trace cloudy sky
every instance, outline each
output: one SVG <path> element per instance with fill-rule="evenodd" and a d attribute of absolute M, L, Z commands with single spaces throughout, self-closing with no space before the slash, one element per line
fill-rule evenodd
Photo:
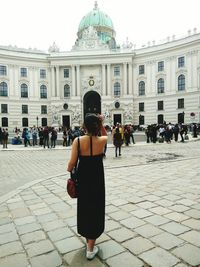
<path fill-rule="evenodd" d="M 79 24 L 83 16 L 93 9 L 95 0 L 4 0 L 0 0 L 1 16 L 0 14 L 1 24 L 0 45 L 11 45 L 26 48 L 38 48 L 36 49 L 47 51 L 50 45 L 55 41 L 61 51 L 71 50 L 72 46 L 74 45 Z M 189 29 L 197 28 L 198 33 L 200 29 L 200 21 L 199 16 L 200 4 L 200 0 L 125 0 L 121 1 L 111 0 L 98 0 L 98 4 L 99 8 L 110 16 L 113 22 L 116 33 L 116 39 L 118 44 L 123 44 L 128 36 L 129 41 L 136 44 L 136 48 L 147 43 L 154 40 L 158 42 L 162 40 L 175 34 L 177 38 L 186 35 Z"/>

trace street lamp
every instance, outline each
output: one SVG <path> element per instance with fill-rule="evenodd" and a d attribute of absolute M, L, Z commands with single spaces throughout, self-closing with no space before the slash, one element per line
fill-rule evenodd
<path fill-rule="evenodd" d="M 38 116 L 36 117 L 37 123 L 37 129 L 38 127 L 38 118 L 39 120 Z"/>

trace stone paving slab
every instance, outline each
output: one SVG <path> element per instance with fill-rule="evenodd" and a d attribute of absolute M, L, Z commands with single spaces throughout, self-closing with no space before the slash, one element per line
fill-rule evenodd
<path fill-rule="evenodd" d="M 96 258 L 90 262 L 85 259 L 85 240 L 76 233 L 76 200 L 70 199 L 65 190 L 67 174 L 63 173 L 65 168 L 68 155 L 65 150 L 51 151 L 51 155 L 47 151 L 9 151 L 2 153 L 11 153 L 10 157 L 14 159 L 18 152 L 18 159 L 26 161 L 27 155 L 32 155 L 32 161 L 33 165 L 21 167 L 16 164 L 13 168 L 4 168 L 4 175 L 13 176 L 16 172 L 22 176 L 28 173 L 33 180 L 0 198 L 0 266 L 7 267 L 43 267 L 47 266 L 94 267 L 120 266 L 137 267 L 143 266 L 148 267 L 175 267 L 196 266 L 200 265 L 200 225 L 199 221 L 200 203 L 200 182 L 199 175 L 200 171 L 198 142 L 183 144 L 180 150 L 181 157 L 170 160 L 165 160 L 165 156 L 178 153 L 180 144 L 163 145 L 137 146 L 122 149 L 122 159 L 115 159 L 112 154 L 113 150 L 108 148 L 108 154 L 104 162 L 106 178 L 106 213 L 105 232 L 97 241 L 99 252 Z M 39 176 L 37 180 L 34 180 L 39 171 L 44 177 Z M 193 158 L 187 157 L 192 153 Z M 2 177 L 0 173 L 0 185 Z M 7 164 L 6 159 L 3 164 Z"/>

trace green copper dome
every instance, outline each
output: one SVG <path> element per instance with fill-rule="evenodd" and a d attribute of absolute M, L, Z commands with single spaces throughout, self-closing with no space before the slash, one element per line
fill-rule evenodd
<path fill-rule="evenodd" d="M 80 32 L 81 31 L 84 29 L 88 28 L 90 26 L 98 26 L 107 27 L 112 29 L 114 28 L 113 25 L 112 21 L 108 15 L 98 9 L 94 9 L 85 16 L 82 19 L 79 25 L 78 31 Z"/>
<path fill-rule="evenodd" d="M 110 17 L 99 9 L 96 1 L 95 0 L 95 5 L 93 10 L 83 17 L 79 25 L 78 32 L 77 34 L 80 39 L 82 35 L 82 32 L 86 29 L 91 26 L 95 28 L 99 37 L 103 43 L 107 43 L 108 42 L 112 39 L 115 38 L 115 32 L 114 28 L 113 23 Z"/>

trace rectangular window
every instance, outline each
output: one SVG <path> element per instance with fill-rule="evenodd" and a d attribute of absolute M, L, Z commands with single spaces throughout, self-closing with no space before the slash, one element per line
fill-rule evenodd
<path fill-rule="evenodd" d="M 159 63 L 158 61 L 158 72 L 163 71 L 164 71 L 164 61 L 160 61 Z"/>
<path fill-rule="evenodd" d="M 139 75 L 144 74 L 145 70 L 144 69 L 144 65 L 139 65 Z"/>
<path fill-rule="evenodd" d="M 27 68 L 22 68 L 20 69 L 21 77 L 27 77 Z"/>
<path fill-rule="evenodd" d="M 114 76 L 120 76 L 120 67 L 119 66 L 115 66 L 114 69 Z"/>
<path fill-rule="evenodd" d="M 159 110 L 163 110 L 164 108 L 163 101 L 158 101 L 157 104 L 157 109 Z"/>
<path fill-rule="evenodd" d="M 184 98 L 180 98 L 182 99 L 178 99 L 178 109 L 180 109 L 184 108 Z"/>
<path fill-rule="evenodd" d="M 40 79 L 46 79 L 46 70 L 44 69 L 40 69 Z"/>
<path fill-rule="evenodd" d="M 7 104 L 1 104 L 1 113 L 8 113 L 8 108 Z"/>
<path fill-rule="evenodd" d="M 144 111 L 144 102 L 140 102 L 142 103 L 139 103 L 139 112 Z"/>
<path fill-rule="evenodd" d="M 4 66 L 0 65 L 0 75 L 2 76 L 6 76 L 7 74 L 7 70 L 6 66 Z"/>
<path fill-rule="evenodd" d="M 28 114 L 28 105 L 22 105 L 22 114 Z"/>
<path fill-rule="evenodd" d="M 42 105 L 41 108 L 41 114 L 47 114 L 47 106 L 46 105 Z"/>
<path fill-rule="evenodd" d="M 184 67 L 185 65 L 185 58 L 183 57 L 179 57 L 178 60 L 178 68 Z"/>
<path fill-rule="evenodd" d="M 64 69 L 64 78 L 69 78 L 69 69 Z"/>

